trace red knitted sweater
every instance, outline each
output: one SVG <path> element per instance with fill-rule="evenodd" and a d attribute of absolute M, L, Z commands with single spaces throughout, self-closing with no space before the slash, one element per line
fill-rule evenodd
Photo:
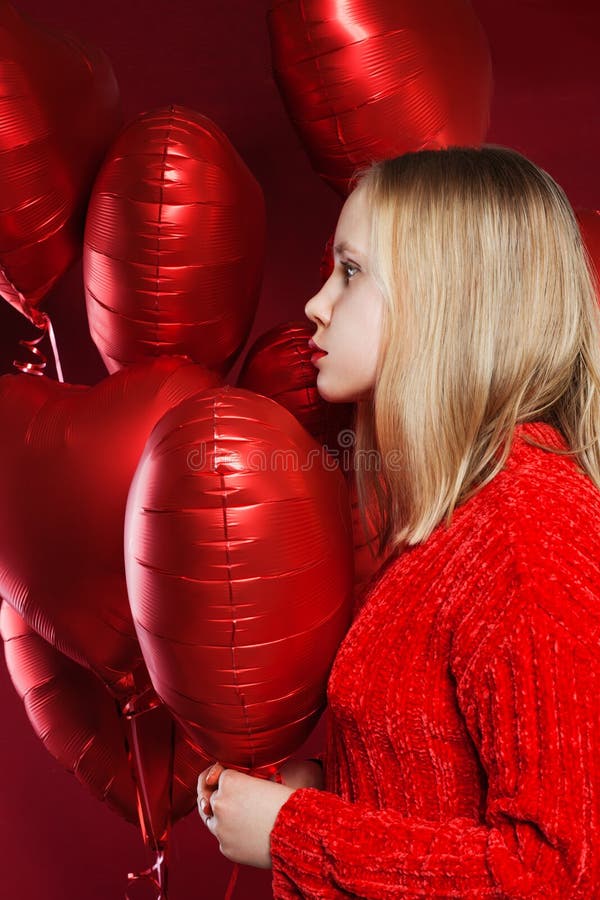
<path fill-rule="evenodd" d="M 457 508 L 448 528 L 442 522 L 426 541 L 389 558 L 366 591 L 330 672 L 324 790 L 298 788 L 281 807 L 270 836 L 274 898 L 581 898 L 600 898 L 600 492 L 571 459 L 530 446 L 525 437 L 566 449 L 561 433 L 542 422 L 517 426 L 507 465 L 480 492 Z"/>

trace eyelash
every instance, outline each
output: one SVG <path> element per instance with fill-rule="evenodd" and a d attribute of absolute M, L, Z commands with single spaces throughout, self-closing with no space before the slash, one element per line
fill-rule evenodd
<path fill-rule="evenodd" d="M 352 269 L 355 270 L 355 275 L 359 271 L 358 267 L 353 264 L 349 262 L 341 262 L 342 269 L 344 270 L 344 280 L 347 285 L 353 276 L 353 275 L 348 276 L 348 269 Z"/>

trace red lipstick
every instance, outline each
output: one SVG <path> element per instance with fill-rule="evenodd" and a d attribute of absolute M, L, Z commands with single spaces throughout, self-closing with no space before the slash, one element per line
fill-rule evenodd
<path fill-rule="evenodd" d="M 309 349 L 316 351 L 312 355 L 310 360 L 313 365 L 320 359 L 326 355 L 327 355 L 327 351 L 322 350 L 312 339 L 309 339 L 308 344 Z"/>

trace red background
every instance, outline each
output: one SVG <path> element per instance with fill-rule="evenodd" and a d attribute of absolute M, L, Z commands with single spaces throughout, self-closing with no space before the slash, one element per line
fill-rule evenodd
<path fill-rule="evenodd" d="M 312 171 L 293 128 L 288 121 L 271 75 L 265 16 L 269 0 L 194 0 L 105 0 L 97 6 L 68 0 L 19 0 L 18 9 L 53 27 L 69 30 L 104 49 L 112 61 L 121 90 L 125 122 L 142 111 L 172 103 L 187 105 L 212 118 L 227 134 L 265 190 L 268 223 L 267 258 L 260 305 L 248 345 L 276 322 L 303 317 L 303 306 L 319 286 L 319 264 L 324 243 L 334 227 L 341 201 Z M 473 0 L 491 45 L 495 84 L 489 142 L 515 147 L 548 171 L 564 187 L 574 207 L 600 208 L 600 126 L 597 115 L 600 78 L 596 55 L 600 36 L 600 6 L 593 0 Z M 127 872 L 144 866 L 140 835 L 92 797 L 50 757 L 32 731 L 0 656 L 1 737 L 0 896 L 16 900 L 115 900 L 123 898 Z M 231 867 L 194 812 L 173 830 L 170 900 L 223 898 Z M 93 384 L 107 373 L 87 333 L 80 263 L 58 283 L 44 306 L 53 319 L 66 381 Z M 0 307 L 1 346 L 0 371 L 10 371 L 19 338 L 38 336 L 23 318 L 4 302 Z M 269 898 L 270 871 L 242 869 L 234 898 Z M 324 723 L 300 754 L 319 749 Z M 229 376 L 235 379 L 241 359 Z"/>

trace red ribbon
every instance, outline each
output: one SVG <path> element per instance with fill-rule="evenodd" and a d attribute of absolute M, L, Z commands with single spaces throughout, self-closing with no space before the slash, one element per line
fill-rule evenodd
<path fill-rule="evenodd" d="M 130 890 L 133 883 L 147 882 L 155 891 L 155 900 L 168 900 L 167 890 L 168 884 L 168 841 L 170 826 L 170 813 L 173 801 L 173 777 L 175 746 L 175 721 L 171 722 L 171 736 L 169 756 L 167 768 L 169 790 L 168 801 L 169 815 L 166 827 L 160 835 L 156 833 L 145 775 L 143 753 L 140 743 L 139 726 L 139 717 L 150 714 L 161 705 L 151 685 L 121 704 L 117 700 L 117 706 L 124 719 L 129 725 L 131 740 L 125 739 L 130 766 L 136 789 L 138 817 L 143 838 L 144 844 L 153 857 L 153 864 L 141 872 L 128 873 L 128 887 L 125 893 L 125 900 L 131 900 Z"/>
<path fill-rule="evenodd" d="M 34 356 L 40 361 L 38 362 L 23 362 L 19 360 L 13 360 L 13 366 L 23 373 L 35 375 L 43 375 L 47 364 L 47 358 L 40 350 L 37 345 L 49 334 L 54 357 L 58 381 L 64 384 L 64 379 L 54 332 L 50 318 L 47 314 L 36 311 L 35 327 L 41 330 L 42 334 L 37 338 L 30 341 L 20 340 L 19 345 L 24 347 Z"/>
<path fill-rule="evenodd" d="M 156 893 L 156 900 L 167 900 L 167 868 L 166 857 L 164 853 L 157 851 L 155 862 L 151 867 L 138 873 L 128 873 L 128 887 L 125 893 L 125 900 L 133 900 L 130 896 L 129 890 L 132 884 L 143 881 L 148 882 L 154 889 Z"/>

